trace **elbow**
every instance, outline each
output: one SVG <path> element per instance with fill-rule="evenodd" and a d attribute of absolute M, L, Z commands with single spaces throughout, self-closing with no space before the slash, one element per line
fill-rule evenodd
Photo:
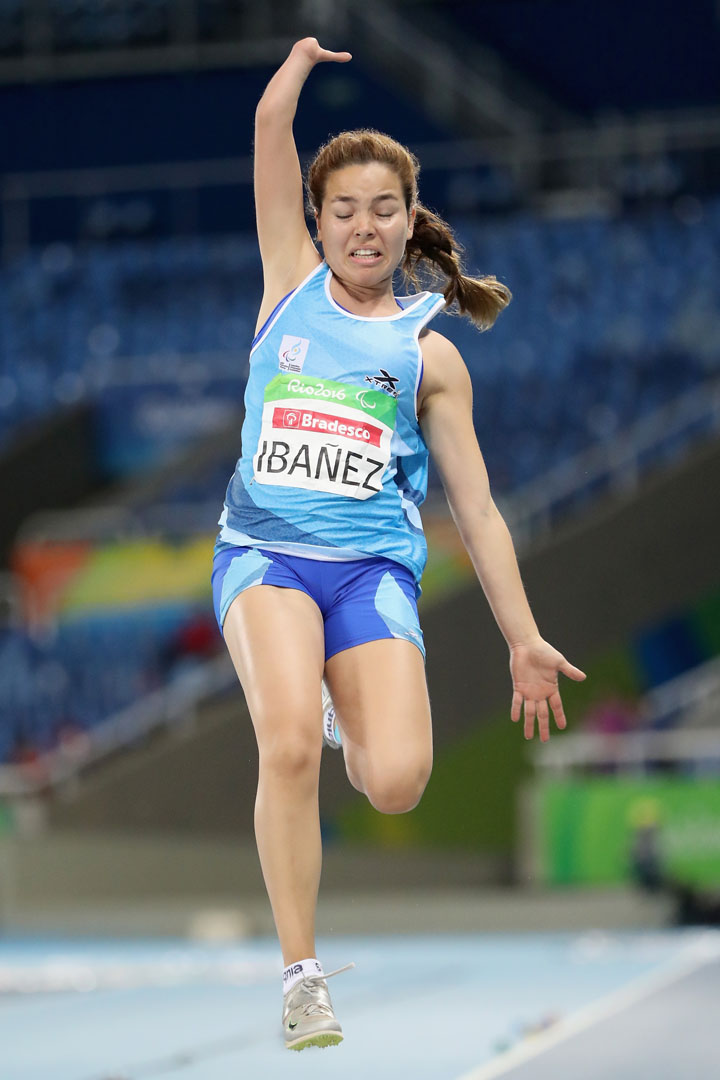
<path fill-rule="evenodd" d="M 255 127 L 267 128 L 287 126 L 291 126 L 295 110 L 289 111 L 286 105 L 273 100 L 273 95 L 267 92 L 260 98 L 255 111 Z"/>
<path fill-rule="evenodd" d="M 465 500 L 459 505 L 449 501 L 451 513 L 463 541 L 468 536 L 484 533 L 487 528 L 504 520 L 491 497 L 486 497 L 475 501 Z"/>
<path fill-rule="evenodd" d="M 272 103 L 268 101 L 265 93 L 258 102 L 255 112 L 255 126 L 261 125 L 271 118 L 272 112 Z"/>
<path fill-rule="evenodd" d="M 498 528 L 509 531 L 507 524 L 502 514 L 495 503 L 491 496 L 489 497 L 487 506 L 485 511 L 487 520 L 494 523 Z"/>

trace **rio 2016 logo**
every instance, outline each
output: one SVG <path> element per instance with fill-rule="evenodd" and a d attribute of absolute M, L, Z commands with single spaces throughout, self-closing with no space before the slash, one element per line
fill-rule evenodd
<path fill-rule="evenodd" d="M 295 379 L 288 382 L 288 390 L 293 394 L 301 394 L 315 397 L 340 401 L 344 400 L 346 396 L 345 392 L 343 388 L 335 389 L 319 381 L 313 384 L 304 383 L 299 380 Z"/>

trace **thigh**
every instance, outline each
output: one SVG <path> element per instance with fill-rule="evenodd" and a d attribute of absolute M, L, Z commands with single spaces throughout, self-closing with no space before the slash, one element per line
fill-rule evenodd
<path fill-rule="evenodd" d="M 325 676 L 337 711 L 348 769 L 361 777 L 373 763 L 381 763 L 389 770 L 401 771 L 404 767 L 429 769 L 432 761 L 432 725 L 423 654 L 412 642 L 396 638 L 384 638 L 355 646 L 337 653 L 325 662 Z"/>
<path fill-rule="evenodd" d="M 223 634 L 247 701 L 260 748 L 279 739 L 298 741 L 308 738 L 321 745 L 321 685 L 324 657 L 324 632 L 322 616 L 316 603 L 307 593 L 294 588 L 259 584 L 246 589 L 233 599 L 224 617 Z"/>

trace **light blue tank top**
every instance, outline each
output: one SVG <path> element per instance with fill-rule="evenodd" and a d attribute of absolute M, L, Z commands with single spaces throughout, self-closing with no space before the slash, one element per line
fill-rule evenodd
<path fill-rule="evenodd" d="M 422 375 L 419 332 L 445 304 L 442 294 L 426 292 L 400 299 L 398 314 L 380 317 L 357 316 L 343 309 L 330 295 L 331 270 L 323 262 L 280 304 L 253 344 L 246 392 L 241 455 L 226 493 L 219 540 L 318 559 L 349 560 L 378 554 L 407 566 L 419 584 L 427 555 L 419 508 L 426 495 L 428 452 L 416 417 L 416 399 Z"/>

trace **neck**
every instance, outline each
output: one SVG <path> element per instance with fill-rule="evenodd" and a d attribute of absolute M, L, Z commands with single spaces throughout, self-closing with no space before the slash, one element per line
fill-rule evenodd
<path fill-rule="evenodd" d="M 371 286 L 362 286 L 340 279 L 333 270 L 330 282 L 330 292 L 334 300 L 353 314 L 364 315 L 380 315 L 395 314 L 398 310 L 392 286 L 392 275 Z"/>

